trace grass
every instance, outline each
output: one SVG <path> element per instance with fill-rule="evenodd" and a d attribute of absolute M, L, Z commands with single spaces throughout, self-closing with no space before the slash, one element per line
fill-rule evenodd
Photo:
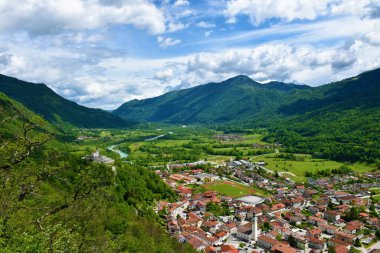
<path fill-rule="evenodd" d="M 222 195 L 226 196 L 235 197 L 233 198 L 249 195 L 257 193 L 256 192 L 253 188 L 245 185 L 234 182 L 228 181 L 220 181 L 216 182 L 213 182 L 205 184 L 204 186 L 206 189 L 213 190 L 217 192 Z"/>
<path fill-rule="evenodd" d="M 369 191 L 373 192 L 375 194 L 380 194 L 380 188 L 369 188 Z"/>
<path fill-rule="evenodd" d="M 293 177 L 287 174 L 286 176 L 298 182 L 305 182 L 306 178 L 304 175 L 307 170 L 314 173 L 318 170 L 329 169 L 335 169 L 340 167 L 345 164 L 339 162 L 322 159 L 316 159 L 311 157 L 311 155 L 303 154 L 297 154 L 296 156 L 298 160 L 289 160 L 281 158 L 275 156 L 279 154 L 270 154 L 268 155 L 262 156 L 254 158 L 253 161 L 265 161 L 267 164 L 266 168 L 273 170 L 273 171 L 277 170 L 279 172 L 290 172 L 296 175 L 296 177 Z M 348 166 L 355 171 L 361 173 L 370 171 L 374 168 L 372 166 L 362 163 L 355 163 L 355 164 Z"/>
<path fill-rule="evenodd" d="M 374 201 L 376 202 L 380 202 L 380 194 L 376 195 L 374 195 L 372 196 Z"/>

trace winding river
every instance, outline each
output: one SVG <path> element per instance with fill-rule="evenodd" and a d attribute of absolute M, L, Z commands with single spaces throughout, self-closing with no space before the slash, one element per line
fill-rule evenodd
<path fill-rule="evenodd" d="M 128 154 L 120 150 L 116 149 L 117 145 L 113 145 L 109 147 L 108 148 L 108 149 L 119 154 L 120 156 L 120 158 L 124 158 L 128 157 Z"/>

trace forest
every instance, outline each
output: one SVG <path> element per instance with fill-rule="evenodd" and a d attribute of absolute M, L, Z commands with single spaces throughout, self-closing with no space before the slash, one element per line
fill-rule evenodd
<path fill-rule="evenodd" d="M 109 166 L 86 161 L 66 151 L 65 144 L 57 140 L 61 133 L 44 120 L 13 100 L 1 95 L 0 100 L 0 176 L 1 180 L 0 195 L 0 252 L 140 252 L 193 252 L 189 245 L 178 243 L 167 235 L 163 227 L 163 221 L 151 208 L 159 199 L 176 200 L 176 195 L 160 178 L 151 171 L 137 165 L 132 166 L 124 163 L 117 163 L 115 171 Z"/>

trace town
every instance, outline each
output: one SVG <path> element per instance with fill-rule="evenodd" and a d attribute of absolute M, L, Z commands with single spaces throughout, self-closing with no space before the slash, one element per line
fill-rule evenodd
<path fill-rule="evenodd" d="M 309 177 L 306 183 L 298 183 L 266 168 L 265 162 L 252 162 L 248 160 L 231 160 L 220 164 L 194 163 L 169 165 L 166 170 L 156 170 L 156 172 L 180 197 L 179 202 L 171 203 L 163 201 L 157 203 L 156 211 L 166 219 L 167 229 L 170 235 L 180 242 L 190 243 L 197 251 L 209 253 L 238 252 L 256 253 L 267 252 L 291 253 L 302 252 L 378 252 L 378 240 L 380 233 L 379 205 L 372 201 L 370 189 L 380 189 L 380 174 L 375 172 L 361 174 L 344 169 L 338 170 L 332 176 L 315 178 Z M 231 188 L 231 194 L 225 190 Z"/>

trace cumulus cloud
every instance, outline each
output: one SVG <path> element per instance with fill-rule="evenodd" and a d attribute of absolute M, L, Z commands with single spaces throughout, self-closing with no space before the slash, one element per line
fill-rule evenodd
<path fill-rule="evenodd" d="M 258 25 L 266 20 L 274 18 L 289 22 L 299 19 L 300 20 L 314 20 L 321 16 L 349 14 L 357 16 L 366 16 L 370 15 L 375 17 L 379 7 L 379 4 L 375 4 L 370 0 L 363 0 L 359 1 L 355 0 L 320 0 L 316 1 L 298 0 L 289 1 L 277 0 L 270 0 L 266 1 L 256 0 L 228 0 L 224 13 L 227 18 L 227 23 L 236 23 L 238 15 L 245 15 L 249 17 L 252 24 Z"/>
<path fill-rule="evenodd" d="M 166 1 L 166 5 L 155 6 L 151 0 L 52 0 L 40 1 L 34 0 L 0 1 L 0 72 L 29 81 L 45 83 L 63 96 L 86 106 L 113 109 L 128 100 L 145 98 L 159 95 L 169 90 L 186 88 L 210 82 L 218 82 L 236 75 L 245 74 L 260 82 L 274 80 L 318 85 L 345 78 L 380 66 L 380 21 L 377 17 L 378 5 L 369 0 L 333 0 L 309 1 L 295 0 L 285 8 L 282 0 L 259 1 L 266 7 L 257 6 L 257 0 L 227 0 L 227 8 L 223 15 L 231 22 L 236 22 L 240 15 L 247 15 L 255 25 L 272 18 L 281 19 L 281 24 L 265 28 L 261 27 L 236 33 L 214 29 L 216 19 L 198 16 L 197 9 L 187 10 L 185 1 Z M 204 29 L 202 33 L 207 37 L 213 32 L 213 38 L 205 40 L 207 44 L 201 44 L 194 35 L 194 44 L 186 45 L 187 38 L 168 33 L 187 28 L 189 23 Z M 136 27 L 157 35 L 144 37 L 140 32 L 130 34 L 131 41 L 114 40 L 112 30 L 125 32 L 124 25 Z M 136 39 L 133 35 L 149 38 L 163 49 L 158 50 L 155 46 L 149 47 L 151 41 L 143 41 L 143 50 L 134 44 Z M 339 15 L 337 17 L 302 23 L 290 23 L 298 19 L 316 19 L 324 15 Z M 154 59 L 138 52 L 153 50 Z M 169 47 L 182 43 L 181 38 L 185 43 L 171 52 Z M 266 44 L 257 44 L 257 39 L 262 40 Z M 115 25 L 115 29 L 101 29 Z M 169 58 L 161 58 L 164 53 Z"/>
<path fill-rule="evenodd" d="M 176 45 L 182 42 L 180 41 L 182 40 L 177 39 L 169 38 L 171 37 L 166 37 L 158 36 L 157 39 L 158 42 L 160 47 L 165 48 Z"/>
<path fill-rule="evenodd" d="M 255 0 L 229 0 L 224 14 L 229 18 L 230 23 L 236 22 L 236 16 L 241 14 L 248 15 L 252 23 L 257 25 L 267 19 L 274 18 L 279 18 L 287 21 L 291 21 L 295 19 L 307 19 L 311 20 L 316 18 L 318 15 L 326 13 L 329 2 L 328 0 L 311 1 L 299 0 L 290 1 L 274 0 L 265 1 Z"/>
<path fill-rule="evenodd" d="M 163 70 L 156 72 L 155 76 L 153 77 L 161 81 L 166 81 L 172 78 L 173 78 L 174 74 L 174 73 L 173 69 L 169 68 L 170 69 Z"/>
<path fill-rule="evenodd" d="M 344 45 L 331 48 L 318 48 L 307 44 L 299 45 L 290 45 L 282 43 L 278 43 L 263 45 L 252 48 L 229 49 L 218 53 L 198 53 L 180 57 L 159 59 L 142 59 L 121 57 L 118 53 L 101 48 L 94 49 L 97 53 L 82 53 L 83 49 L 71 48 L 52 48 L 45 50 L 42 55 L 38 43 L 27 45 L 21 45 L 0 50 L 0 65 L 3 73 L 30 81 L 44 82 L 60 94 L 83 105 L 108 109 L 114 109 L 126 101 L 133 99 L 140 99 L 159 95 L 170 90 L 190 87 L 210 82 L 218 82 L 239 74 L 245 74 L 258 81 L 263 82 L 274 80 L 288 82 L 305 83 L 314 86 L 342 79 L 380 66 L 380 47 L 377 43 L 377 34 L 373 33 L 367 37 L 353 41 Z"/>
<path fill-rule="evenodd" d="M 210 23 L 203 21 L 199 22 L 195 25 L 198 27 L 203 28 L 214 28 L 216 27 L 215 24 Z"/>
<path fill-rule="evenodd" d="M 174 4 L 174 6 L 186 6 L 190 4 L 188 0 L 177 0 Z"/>
<path fill-rule="evenodd" d="M 140 29 L 145 29 L 154 34 L 159 34 L 165 32 L 165 21 L 163 13 L 152 3 L 147 0 L 112 1 L 96 0 L 46 0 L 41 2 L 40 0 L 22 0 L 18 1 L 0 1 L 0 14 L 1 18 L 0 25 L 0 30 L 5 31 L 26 31 L 33 36 L 47 34 L 54 34 L 69 30 L 73 30 L 77 31 L 84 30 L 102 28 L 106 27 L 110 25 L 119 24 L 131 25 Z"/>
<path fill-rule="evenodd" d="M 243 74 L 248 75 L 254 79 L 261 82 L 266 82 L 274 80 L 297 83 L 304 83 L 315 86 L 352 76 L 373 68 L 380 67 L 380 52 L 378 46 L 365 42 L 365 38 L 362 40 L 357 40 L 352 44 L 334 48 L 321 49 L 308 45 L 289 45 L 281 43 L 271 44 L 259 46 L 253 49 L 240 49 L 230 50 L 220 53 L 201 53 L 189 57 L 186 67 L 183 71 L 186 73 L 186 78 L 191 86 L 210 81 L 221 81 L 232 76 Z"/>
<path fill-rule="evenodd" d="M 178 23 L 170 22 L 168 26 L 168 32 L 171 33 L 181 30 L 185 29 L 188 26 L 180 22 Z"/>

